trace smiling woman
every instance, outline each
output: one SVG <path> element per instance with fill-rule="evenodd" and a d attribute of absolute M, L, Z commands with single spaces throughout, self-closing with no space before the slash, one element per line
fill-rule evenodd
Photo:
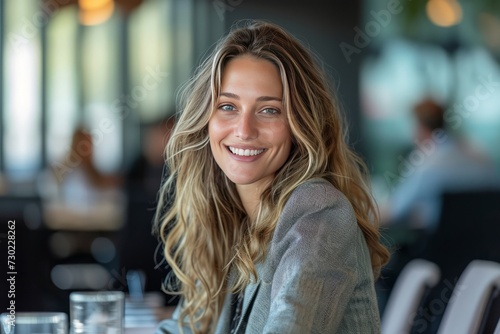
<path fill-rule="evenodd" d="M 364 164 L 346 145 L 342 114 L 324 76 L 307 49 L 282 28 L 270 23 L 253 21 L 233 29 L 217 46 L 185 88 L 178 118 L 166 150 L 166 159 L 171 175 L 162 186 L 157 214 L 158 232 L 165 244 L 165 256 L 175 275 L 169 279 L 166 289 L 182 298 L 173 319 L 164 321 L 156 333 L 279 333 L 379 333 L 379 319 L 374 284 L 381 267 L 388 260 L 388 252 L 379 241 L 377 216 L 365 179 Z"/>

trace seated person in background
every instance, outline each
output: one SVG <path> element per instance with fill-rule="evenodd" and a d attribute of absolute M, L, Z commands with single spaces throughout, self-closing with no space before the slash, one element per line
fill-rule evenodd
<path fill-rule="evenodd" d="M 69 150 L 64 160 L 52 162 L 50 170 L 45 172 L 40 180 L 39 188 L 44 201 L 44 210 L 45 220 L 48 226 L 54 229 L 85 230 L 118 230 L 123 222 L 123 213 L 124 197 L 120 189 L 121 177 L 113 175 L 107 175 L 98 170 L 93 161 L 94 151 L 92 137 L 86 129 L 80 126 L 75 129 Z"/>
<path fill-rule="evenodd" d="M 161 292 L 163 280 L 168 272 L 165 268 L 166 264 L 162 256 L 161 242 L 152 235 L 152 226 L 156 205 L 158 192 L 164 169 L 164 150 L 175 121 L 174 116 L 154 122 L 142 126 L 142 134 L 141 151 L 126 175 L 125 182 L 125 189 L 127 197 L 126 216 L 125 225 L 121 233 L 120 260 L 120 267 L 126 271 L 138 271 L 144 275 L 143 287 L 146 292 L 155 291 Z M 140 247 L 130 247 L 130 243 L 140 241 Z M 175 303 L 176 299 L 166 299 L 167 304 Z"/>
<path fill-rule="evenodd" d="M 125 184 L 128 196 L 151 204 L 153 209 L 155 209 L 159 186 L 164 168 L 164 151 L 172 129 L 175 123 L 175 116 L 170 116 L 165 119 L 157 120 L 143 125 L 141 132 L 141 151 L 132 164 L 125 177 Z"/>
<path fill-rule="evenodd" d="M 444 192 L 462 191 L 472 189 L 481 189 L 489 187 L 497 177 L 494 166 L 486 156 L 462 138 L 458 137 L 447 130 L 444 114 L 445 110 L 441 105 L 432 100 L 423 100 L 414 107 L 414 114 L 416 121 L 415 140 L 417 145 L 406 160 L 410 162 L 412 168 L 395 188 L 387 202 L 381 208 L 381 223 L 390 226 L 401 226 L 419 229 L 431 234 L 438 227 L 441 204 L 440 199 Z"/>
<path fill-rule="evenodd" d="M 385 303 L 400 272 L 411 259 L 421 257 L 438 226 L 441 212 L 441 197 L 443 193 L 488 188 L 496 177 L 494 166 L 485 155 L 475 148 L 463 138 L 448 131 L 444 116 L 445 108 L 432 99 L 424 99 L 414 106 L 413 113 L 415 121 L 415 129 L 414 136 L 416 145 L 405 158 L 404 172 L 390 194 L 388 199 L 380 204 L 381 225 L 387 227 L 383 233 L 384 239 L 391 243 L 390 247 L 394 249 L 390 262 L 383 268 L 382 279 L 377 281 L 377 292 L 381 312 L 385 310 Z"/>

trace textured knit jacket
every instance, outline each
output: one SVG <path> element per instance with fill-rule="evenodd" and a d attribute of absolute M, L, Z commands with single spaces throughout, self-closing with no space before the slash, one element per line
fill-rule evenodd
<path fill-rule="evenodd" d="M 331 333 L 362 334 L 380 333 L 380 322 L 369 252 L 363 235 L 357 224 L 353 209 L 344 195 L 327 181 L 322 179 L 314 179 L 299 186 L 290 197 L 277 224 L 264 261 L 256 265 L 258 276 L 257 281 L 248 285 L 245 290 L 241 317 L 235 333 L 316 333 L 320 334 Z M 231 294 L 227 294 L 215 333 L 220 334 L 230 333 L 231 311 Z M 157 334 L 170 333 L 179 333 L 176 310 L 173 319 L 163 321 L 158 327 Z M 184 327 L 184 333 L 190 333 L 189 327 Z"/>

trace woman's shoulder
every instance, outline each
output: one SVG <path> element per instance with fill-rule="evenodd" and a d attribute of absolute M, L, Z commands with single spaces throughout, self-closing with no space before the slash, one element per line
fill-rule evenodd
<path fill-rule="evenodd" d="M 349 201 L 345 195 L 327 180 L 318 178 L 309 180 L 300 185 L 293 191 L 282 212 L 276 228 L 276 236 L 279 238 L 292 229 L 312 228 L 314 226 L 328 230 L 336 230 L 340 229 L 354 232 L 357 227 L 355 213 Z"/>
<path fill-rule="evenodd" d="M 302 183 L 298 186 L 297 187 L 294 192 L 303 192 L 310 191 L 315 192 L 319 190 L 332 192 L 337 192 L 341 193 L 332 183 L 327 180 L 323 178 L 313 178 L 306 181 Z"/>
<path fill-rule="evenodd" d="M 345 195 L 330 182 L 328 180 L 321 178 L 313 178 L 299 185 L 292 193 L 284 209 L 284 212 L 291 210 L 296 213 L 302 213 L 302 211 L 315 211 L 322 210 L 326 208 L 335 208 L 340 210 L 353 211 L 351 204 Z"/>

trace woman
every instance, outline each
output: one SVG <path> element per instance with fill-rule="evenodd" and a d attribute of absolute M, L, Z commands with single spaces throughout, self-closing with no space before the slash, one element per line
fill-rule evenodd
<path fill-rule="evenodd" d="M 184 332 L 205 333 L 374 333 L 379 331 L 379 318 L 373 281 L 388 258 L 388 251 L 380 244 L 375 209 L 359 167 L 364 165 L 347 146 L 338 107 L 322 73 L 307 50 L 289 34 L 276 25 L 257 21 L 232 30 L 218 45 L 185 88 L 178 122 L 167 146 L 167 163 L 172 174 L 161 189 L 159 208 L 169 208 L 158 220 L 165 247 L 165 256 L 175 275 L 168 288 L 181 295 L 182 300 L 172 319 L 161 323 L 157 333 L 178 333 L 183 326 Z"/>
<path fill-rule="evenodd" d="M 119 229 L 123 221 L 125 199 L 120 190 L 121 178 L 117 175 L 108 175 L 101 172 L 94 163 L 94 150 L 95 146 L 92 135 L 85 127 L 80 125 L 75 128 L 69 150 L 63 160 L 52 162 L 50 168 L 41 173 L 38 186 L 43 197 L 45 223 L 53 229 L 71 230 L 80 229 L 97 231 Z"/>

